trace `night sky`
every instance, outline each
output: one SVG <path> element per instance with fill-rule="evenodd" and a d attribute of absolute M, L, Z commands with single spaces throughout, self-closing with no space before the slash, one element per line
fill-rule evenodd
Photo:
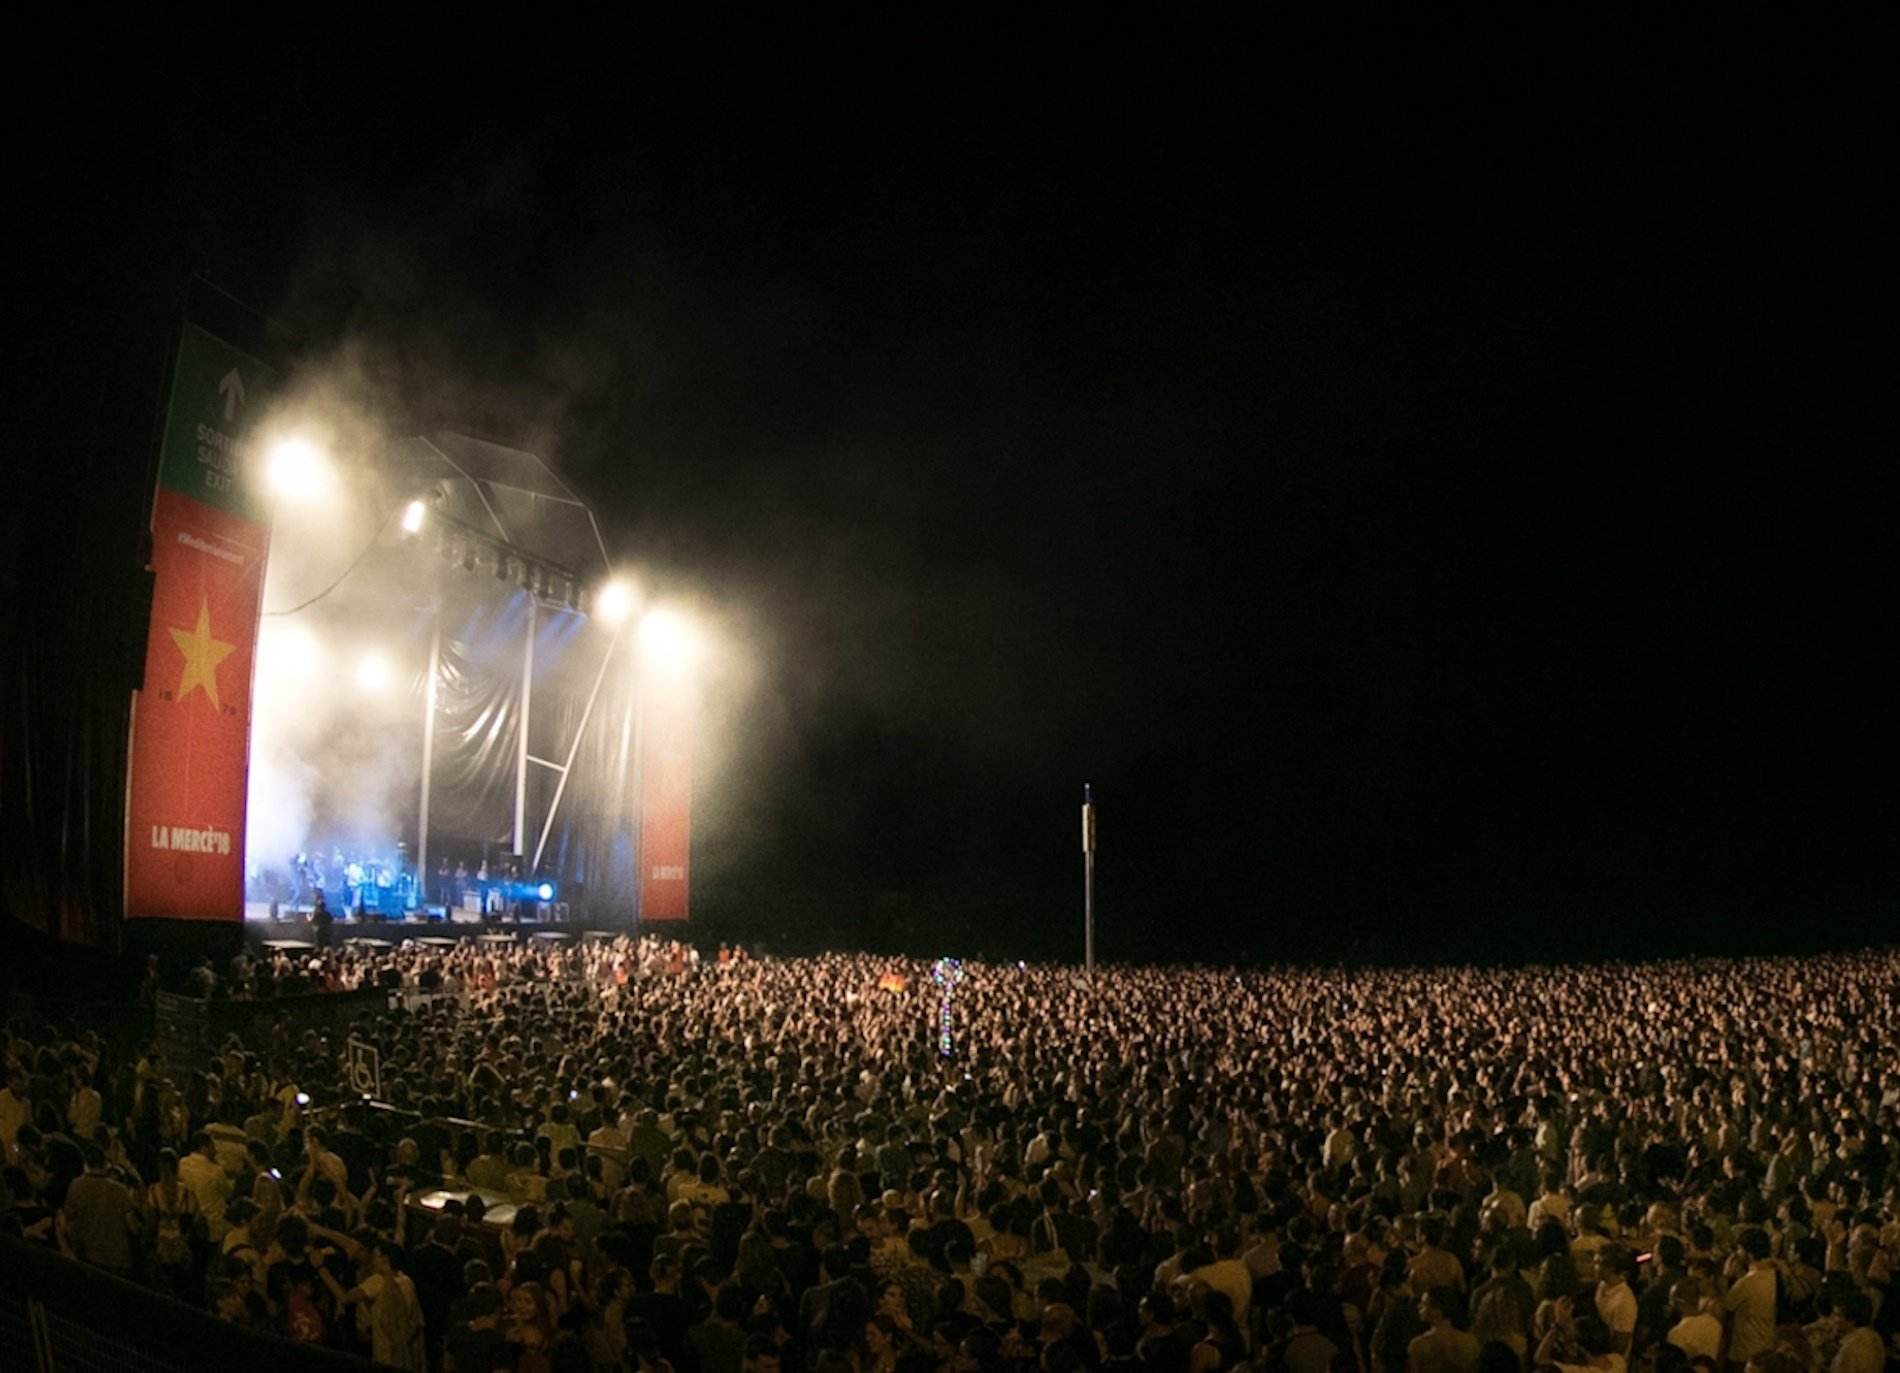
<path fill-rule="evenodd" d="M 186 278 L 199 271 L 285 325 L 285 354 L 317 366 L 346 356 L 415 427 L 450 426 L 539 450 L 597 501 L 619 550 L 742 621 L 758 668 L 738 762 L 700 812 L 695 898 L 712 929 L 964 951 L 1079 952 L 1079 787 L 1092 781 L 1101 807 L 1101 942 L 1109 956 L 1427 958 L 1639 953 L 1863 938 L 1900 928 L 1896 899 L 1894 154 L 1891 81 L 1850 69 L 1891 37 L 1732 18 L 1695 30 L 1503 31 L 1494 27 L 1144 21 L 1076 8 L 899 33 L 841 23 L 465 55 L 426 44 L 167 40 L 136 72 L 98 69 L 63 97 L 83 109 L 28 158 L 52 413 L 40 444 L 122 444 L 139 472 Z"/>

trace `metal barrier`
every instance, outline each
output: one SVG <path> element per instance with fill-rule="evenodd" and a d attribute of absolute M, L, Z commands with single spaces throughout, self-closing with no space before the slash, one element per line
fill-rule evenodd
<path fill-rule="evenodd" d="M 41 1373 L 180 1373 L 207 1368 L 269 1368 L 272 1373 L 360 1373 L 376 1366 L 347 1354 L 239 1331 L 204 1312 L 44 1248 L 0 1236 L 0 1368 Z"/>
<path fill-rule="evenodd" d="M 510 1145 L 524 1142 L 533 1144 L 538 1136 L 534 1129 L 490 1124 L 451 1116 L 427 1116 L 420 1112 L 377 1100 L 363 1099 L 333 1102 L 311 1107 L 303 1113 L 308 1119 L 329 1123 L 352 1113 L 365 1122 L 380 1120 L 390 1132 L 389 1142 L 393 1144 L 400 1133 L 392 1128 L 398 1122 L 405 1126 L 437 1125 L 457 1134 L 473 1133 L 479 1142 L 494 1134 Z M 629 1166 L 635 1150 L 592 1145 L 583 1138 L 577 1147 L 580 1158 L 597 1156 L 623 1170 Z M 435 1160 L 423 1160 L 425 1166 L 433 1167 Z"/>

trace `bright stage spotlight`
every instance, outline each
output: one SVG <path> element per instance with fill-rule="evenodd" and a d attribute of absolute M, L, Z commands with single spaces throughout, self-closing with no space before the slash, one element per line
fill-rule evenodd
<path fill-rule="evenodd" d="M 315 446 L 305 439 L 292 437 L 280 440 L 270 449 L 267 460 L 267 475 L 271 488 L 281 496 L 297 499 L 309 499 L 320 495 L 330 486 L 332 474 L 329 462 Z"/>
<path fill-rule="evenodd" d="M 661 607 L 647 613 L 640 622 L 640 642 L 643 655 L 652 662 L 670 671 L 684 671 L 690 668 L 698 657 L 700 646 L 700 637 L 693 623 L 678 611 Z"/>
<path fill-rule="evenodd" d="M 379 654 L 372 652 L 364 655 L 358 662 L 354 672 L 354 681 L 359 688 L 367 692 L 380 693 L 387 688 L 391 676 L 386 660 Z"/>
<path fill-rule="evenodd" d="M 417 498 L 408 502 L 404 509 L 401 522 L 402 532 L 412 536 L 420 532 L 426 520 L 427 506 L 423 499 Z"/>
<path fill-rule="evenodd" d="M 301 676 L 317 670 L 319 658 L 315 636 L 302 625 L 291 623 L 272 626 L 260 639 L 260 653 L 265 671 L 273 675 Z"/>
<path fill-rule="evenodd" d="M 615 578 L 602 585 L 594 599 L 594 614 L 606 624 L 617 625 L 626 619 L 633 609 L 634 593 L 631 583 L 622 578 Z"/>
<path fill-rule="evenodd" d="M 553 900 L 555 889 L 551 883 L 543 882 L 537 887 L 537 893 L 540 900 L 544 902 Z"/>

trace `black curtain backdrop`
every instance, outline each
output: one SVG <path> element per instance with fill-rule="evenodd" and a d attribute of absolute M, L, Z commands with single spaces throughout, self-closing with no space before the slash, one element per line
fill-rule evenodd
<path fill-rule="evenodd" d="M 595 920 L 611 923 L 631 920 L 635 911 L 637 866 L 634 845 L 637 821 L 633 791 L 634 703 L 631 636 L 623 636 L 612 656 L 574 758 L 571 772 L 542 860 L 542 869 Z M 554 710 L 535 709 L 535 737 L 539 741 L 544 723 L 565 750 L 579 728 L 593 678 L 572 682 Z M 544 816 L 560 778 L 543 768 L 531 773 L 530 810 L 534 816 Z M 605 646 L 603 640 L 575 653 L 587 673 L 597 673 Z M 537 801 L 533 784 L 538 783 L 547 800 Z"/>
<path fill-rule="evenodd" d="M 183 312 L 256 356 L 271 358 L 274 350 L 246 318 L 213 293 L 198 299 L 181 278 L 121 279 L 139 255 L 120 253 L 113 269 L 88 279 L 82 295 L 60 301 L 67 312 L 93 294 L 110 303 L 111 328 L 29 327 L 44 372 L 33 392 L 45 421 L 8 460 L 6 496 L 0 500 L 0 837 L 0 898 L 8 915 L 27 926 L 78 943 L 117 950 L 122 932 L 125 799 L 131 695 L 142 674 L 150 609 L 149 526 L 157 420 Z"/>
<path fill-rule="evenodd" d="M 113 519 L 45 541 L 53 555 L 27 569 L 34 585 L 8 588 L 4 657 L 4 738 L 0 742 L 0 887 L 8 914 L 28 926 L 75 942 L 116 949 L 123 903 L 123 841 L 131 692 L 144 645 L 145 614 L 137 601 L 143 578 L 131 548 L 139 547 L 135 501 Z"/>
<path fill-rule="evenodd" d="M 524 860 L 531 858 L 558 789 L 561 795 L 538 872 L 598 919 L 631 916 L 633 897 L 630 645 L 623 638 L 604 676 L 599 670 L 613 640 L 609 631 L 570 614 L 544 609 L 538 613 L 528 752 L 559 764 L 574 750 L 572 773 L 564 789 L 555 769 L 529 764 Z M 431 788 L 430 864 L 443 855 L 473 864 L 485 850 L 492 864 L 511 851 L 518 744 L 522 713 L 522 656 L 528 599 L 522 591 L 502 599 L 452 587 L 444 610 Z M 602 684 L 590 715 L 586 703 L 597 676 Z"/>
<path fill-rule="evenodd" d="M 488 845 L 507 853 L 511 838 L 514 788 L 521 712 L 521 640 L 526 608 L 526 597 L 519 595 L 499 608 L 476 608 L 452 631 L 445 625 L 441 647 L 431 795 L 431 854 L 437 852 L 438 837 L 450 850 Z"/>

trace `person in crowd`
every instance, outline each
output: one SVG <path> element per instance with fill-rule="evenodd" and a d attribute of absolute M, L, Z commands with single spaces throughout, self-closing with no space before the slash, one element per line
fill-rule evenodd
<path fill-rule="evenodd" d="M 1731 1283 L 1723 1299 L 1723 1309 L 1727 1313 L 1725 1355 L 1729 1367 L 1739 1370 L 1760 1353 L 1773 1348 L 1775 1340 L 1778 1286 L 1777 1268 L 1772 1260 L 1769 1236 L 1761 1227 L 1751 1226 L 1741 1232 L 1738 1246 L 1731 1256 L 1728 1267 Z"/>
<path fill-rule="evenodd" d="M 319 887 L 314 891 L 311 910 L 308 919 L 313 941 L 319 950 L 327 950 L 331 945 L 335 918 L 327 903 L 323 890 Z"/>
<path fill-rule="evenodd" d="M 1684 1277 L 1676 1282 L 1672 1292 L 1673 1307 L 1678 1319 L 1666 1334 L 1666 1342 L 1678 1348 L 1691 1360 L 1706 1358 L 1713 1361 L 1718 1359 L 1724 1335 L 1722 1321 L 1708 1311 L 1708 1302 L 1702 1282 L 1695 1277 Z"/>
<path fill-rule="evenodd" d="M 208 1236 L 196 1195 L 181 1179 L 178 1155 L 170 1149 L 159 1149 L 156 1158 L 156 1179 L 146 1188 L 142 1209 L 154 1285 L 180 1299 L 189 1298 L 199 1243 Z"/>
<path fill-rule="evenodd" d="M 120 1276 L 130 1276 L 133 1265 L 133 1232 L 140 1224 L 136 1197 L 96 1143 L 87 1143 L 82 1150 L 83 1173 L 66 1184 L 64 1203 L 60 1210 L 60 1228 L 73 1255 Z"/>
<path fill-rule="evenodd" d="M 177 1179 L 194 1196 L 196 1212 L 206 1229 L 207 1237 L 212 1243 L 221 1243 L 227 1231 L 226 1208 L 233 1191 L 231 1178 L 217 1159 L 215 1146 L 209 1132 L 201 1129 L 191 1134 L 188 1153 L 177 1157 Z"/>
<path fill-rule="evenodd" d="M 1408 1348 L 1406 1367 L 1408 1373 L 1476 1373 L 1481 1345 L 1474 1336 L 1456 1325 L 1453 1314 L 1462 1303 L 1455 1288 L 1443 1283 L 1424 1286 L 1419 1297 L 1419 1315 L 1426 1327 L 1425 1332 L 1412 1340 Z"/>
<path fill-rule="evenodd" d="M 1614 1245 L 1599 1252 L 1596 1263 L 1598 1275 L 1594 1299 L 1596 1311 L 1610 1334 L 1611 1348 L 1626 1359 L 1631 1351 L 1638 1319 L 1638 1301 L 1631 1282 L 1635 1275 L 1635 1264 L 1628 1251 Z"/>

